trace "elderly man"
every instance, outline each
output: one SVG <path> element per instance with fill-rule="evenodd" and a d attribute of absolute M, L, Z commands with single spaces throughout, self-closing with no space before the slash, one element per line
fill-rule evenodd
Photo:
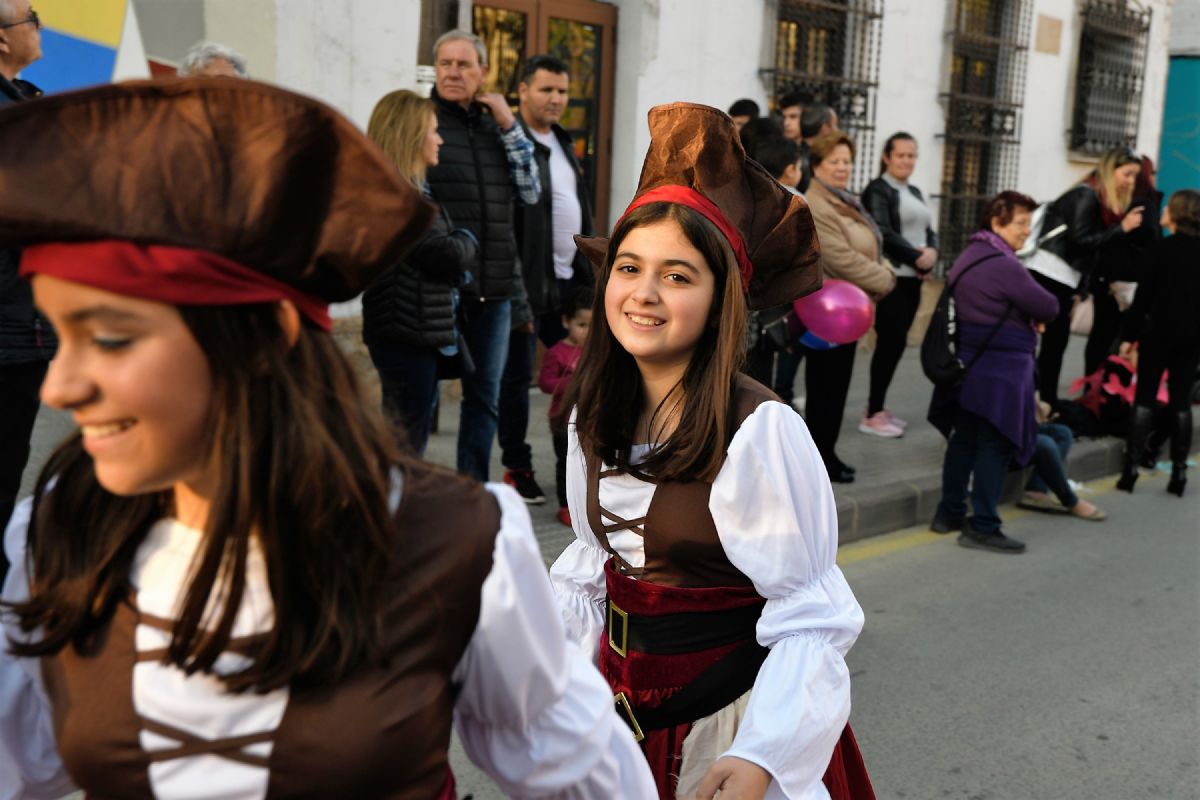
<path fill-rule="evenodd" d="M 30 450 L 30 439 L 38 410 L 40 385 L 57 346 L 52 327 L 34 308 L 29 284 L 18 277 L 20 251 L 4 248 L 0 253 L 0 530 L 5 526 L 13 508 Z M 41 22 L 27 0 L 0 0 L 0 106 L 38 97 L 42 94 L 37 87 L 16 77 L 19 72 L 41 57 Z M 0 550 L 0 581 L 7 570 L 8 562 Z"/>
<path fill-rule="evenodd" d="M 179 76 L 214 76 L 244 78 L 249 77 L 244 59 L 230 47 L 215 42 L 199 42 L 188 51 L 178 70 Z"/>
<path fill-rule="evenodd" d="M 435 86 L 431 96 L 435 104 L 439 133 L 443 140 L 438 163 L 426 174 L 433 194 L 457 226 L 469 229 L 480 242 L 480 261 L 471 281 L 463 287 L 462 331 L 474 369 L 462 377 L 463 394 L 457 452 L 457 470 L 486 481 L 493 442 L 497 429 L 500 382 L 507 355 L 517 257 L 513 228 L 514 199 L 529 205 L 539 202 L 540 180 L 532 144 L 500 93 L 480 93 L 487 60 L 487 50 L 477 36 L 465 31 L 453 30 L 439 37 L 434 46 Z"/>
<path fill-rule="evenodd" d="M 548 54 L 528 58 L 518 90 L 519 100 L 518 121 L 533 141 L 541 185 L 541 197 L 537 204 L 516 209 L 516 230 L 526 302 L 515 301 L 507 361 L 501 385 L 498 428 L 505 482 L 515 487 L 527 504 L 542 504 L 546 499 L 533 474 L 531 449 L 526 441 L 529 412 L 529 394 L 536 343 L 535 331 L 548 347 L 566 335 L 561 323 L 561 307 L 575 286 L 592 282 L 591 265 L 575 246 L 574 234 L 592 235 L 590 192 L 583 171 L 575 156 L 573 138 L 558 124 L 568 105 L 569 77 L 567 65 Z"/>

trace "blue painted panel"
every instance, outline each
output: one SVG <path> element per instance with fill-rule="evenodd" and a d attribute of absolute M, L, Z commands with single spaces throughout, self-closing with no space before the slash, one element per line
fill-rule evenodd
<path fill-rule="evenodd" d="M 1168 196 L 1174 191 L 1184 188 L 1200 189 L 1200 56 L 1176 56 L 1171 58 L 1164 111 L 1158 179 L 1158 188 Z"/>
<path fill-rule="evenodd" d="M 21 77 L 32 82 L 48 93 L 111 82 L 117 50 L 44 28 L 42 32 L 43 58 L 22 71 Z"/>

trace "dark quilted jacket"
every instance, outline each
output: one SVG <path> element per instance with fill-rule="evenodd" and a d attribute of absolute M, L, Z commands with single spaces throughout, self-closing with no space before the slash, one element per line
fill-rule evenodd
<path fill-rule="evenodd" d="M 476 102 L 468 109 L 439 98 L 435 90 L 432 95 L 436 108 L 440 134 L 443 139 L 438 165 L 429 170 L 428 179 L 434 194 L 456 224 L 471 231 L 480 243 L 480 267 L 475 281 L 465 288 L 464 295 L 475 299 L 496 300 L 510 299 L 512 295 L 516 247 L 513 228 L 514 190 L 504 146 L 496 123 Z"/>
<path fill-rule="evenodd" d="M 0 364 L 14 364 L 47 361 L 52 358 L 57 347 L 57 340 L 47 320 L 35 310 L 30 285 L 18 275 L 20 249 L 0 249 Z M 40 90 L 25 81 L 11 82 L 0 76 L 0 106 L 40 96 Z"/>
<path fill-rule="evenodd" d="M 455 319 L 452 302 L 452 289 L 461 285 L 466 271 L 477 271 L 479 249 L 472 234 L 455 228 L 443 207 L 424 238 L 405 256 L 403 261 L 377 278 L 365 292 L 363 298 L 363 339 L 370 346 L 398 344 L 436 348 L 455 343 Z"/>

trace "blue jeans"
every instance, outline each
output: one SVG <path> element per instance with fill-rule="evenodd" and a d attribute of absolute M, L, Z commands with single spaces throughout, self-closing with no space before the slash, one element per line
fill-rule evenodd
<path fill-rule="evenodd" d="M 403 428 L 412 447 L 418 455 L 423 455 L 428 441 L 437 392 L 437 351 L 430 347 L 416 347 L 398 344 L 368 346 L 371 358 L 380 376 L 384 410 L 391 419 Z"/>
<path fill-rule="evenodd" d="M 990 421 L 960 408 L 944 457 L 942 497 L 938 509 L 939 514 L 954 518 L 966 516 L 968 483 L 974 474 L 971 492 L 973 516 L 971 526 L 975 531 L 987 534 L 999 530 L 1001 523 L 998 513 L 998 504 L 1015 446 Z"/>
<path fill-rule="evenodd" d="M 1073 433 L 1069 427 L 1055 423 L 1039 424 L 1037 444 L 1033 458 L 1034 471 L 1026 485 L 1028 491 L 1044 493 L 1051 491 L 1066 508 L 1072 508 L 1079 502 L 1079 498 L 1072 490 L 1066 476 L 1064 463 L 1073 443 Z"/>
<path fill-rule="evenodd" d="M 474 366 L 474 372 L 461 378 L 463 394 L 457 452 L 457 471 L 487 481 L 492 442 L 498 427 L 500 384 L 508 349 L 511 312 L 511 300 L 481 302 L 475 298 L 463 301 L 464 335 Z"/>
<path fill-rule="evenodd" d="M 532 450 L 526 441 L 530 406 L 530 390 L 537 335 L 516 328 L 509 335 L 508 353 L 500 385 L 498 439 L 501 449 L 501 462 L 505 469 L 527 471 L 532 469 Z"/>

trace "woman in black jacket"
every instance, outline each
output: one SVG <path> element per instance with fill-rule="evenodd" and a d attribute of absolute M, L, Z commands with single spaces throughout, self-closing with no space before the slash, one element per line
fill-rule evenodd
<path fill-rule="evenodd" d="M 1122 474 L 1117 487 L 1132 492 L 1137 476 L 1137 469 L 1154 423 L 1157 393 L 1164 369 L 1168 375 L 1169 408 L 1172 423 L 1170 452 L 1173 468 L 1167 491 L 1179 496 L 1183 495 L 1187 460 L 1192 441 L 1191 394 L 1200 361 L 1200 266 L 1200 191 L 1183 189 L 1172 195 L 1162 215 L 1162 224 L 1172 235 L 1156 243 L 1147 253 L 1134 302 L 1124 320 L 1120 350 L 1125 358 L 1131 354 L 1134 342 L 1139 342 L 1136 393 Z"/>
<path fill-rule="evenodd" d="M 443 208 L 422 240 L 395 266 L 374 282 L 363 295 L 363 340 L 380 375 L 385 411 L 406 430 L 410 444 L 419 455 L 425 451 L 435 405 L 439 356 L 466 356 L 456 323 L 459 287 L 469 280 L 479 258 L 479 243 L 470 231 L 455 227 Z M 437 164 L 441 138 L 432 101 L 401 89 L 384 96 L 374 108 L 368 127 L 368 136 L 383 149 L 406 178 L 434 200 L 425 179 L 426 168 Z"/>
<path fill-rule="evenodd" d="M 1117 332 L 1111 323 L 1118 315 L 1115 299 L 1109 293 L 1108 277 L 1092 274 L 1103 250 L 1141 225 L 1143 217 L 1141 207 L 1130 207 L 1134 186 L 1141 167 L 1141 158 L 1129 148 L 1119 148 L 1105 154 L 1091 176 L 1056 199 L 1048 211 L 1042 235 L 1053 234 L 1055 227 L 1065 223 L 1065 231 L 1044 241 L 1041 248 L 1057 256 L 1072 270 L 1071 283 L 1066 283 L 1038 272 L 1034 272 L 1035 279 L 1055 296 L 1059 304 L 1059 315 L 1045 328 L 1038 356 L 1038 387 L 1041 398 L 1053 405 L 1056 401 L 1063 356 L 1070 334 L 1070 313 L 1077 296 L 1091 291 L 1098 324 L 1094 335 L 1090 336 L 1087 350 L 1091 357 L 1104 350 L 1097 363 L 1107 356 Z M 1113 337 L 1100 344 L 1109 333 Z M 1085 355 L 1085 363 L 1093 360 Z"/>
<path fill-rule="evenodd" d="M 897 275 L 896 288 L 877 303 L 875 319 L 876 343 L 870 367 L 870 384 L 868 406 L 858 428 L 861 432 L 888 438 L 900 437 L 907 423 L 893 416 L 885 407 L 886 394 L 906 346 L 907 332 L 915 317 L 920 301 L 920 284 L 929 276 L 938 259 L 938 239 L 932 227 L 932 216 L 919 189 L 908 183 L 917 159 L 916 142 L 910 134 L 899 131 L 888 138 L 883 149 L 880 175 L 868 184 L 861 195 L 863 204 L 881 231 L 884 254 Z"/>

